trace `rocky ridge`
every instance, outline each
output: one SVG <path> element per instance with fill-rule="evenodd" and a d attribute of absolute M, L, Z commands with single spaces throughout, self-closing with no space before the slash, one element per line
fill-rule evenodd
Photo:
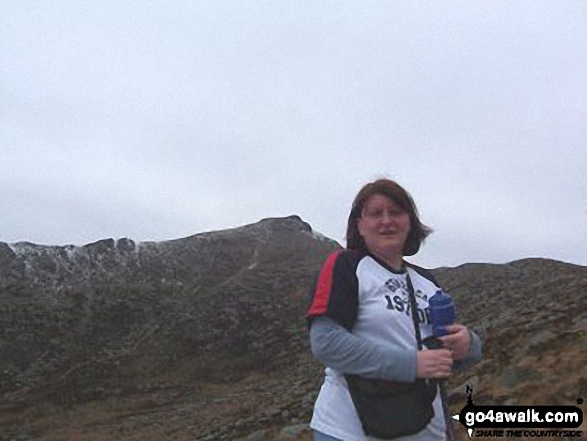
<path fill-rule="evenodd" d="M 339 244 L 313 232 L 310 226 L 295 215 L 285 218 L 266 219 L 252 225 L 157 243 L 108 239 L 83 246 L 48 247 L 24 242 L 0 246 L 0 440 L 181 439 L 309 439 L 307 425 L 324 369 L 310 357 L 303 315 L 307 301 L 305 293 L 324 259 Z M 527 259 L 502 265 L 472 264 L 433 270 L 442 285 L 454 295 L 460 321 L 477 330 L 484 340 L 484 361 L 468 372 L 455 376 L 449 383 L 454 411 L 464 406 L 464 383 L 474 384 L 476 404 L 575 404 L 576 399 L 587 396 L 587 382 L 584 374 L 587 320 L 587 268 L 544 259 Z"/>

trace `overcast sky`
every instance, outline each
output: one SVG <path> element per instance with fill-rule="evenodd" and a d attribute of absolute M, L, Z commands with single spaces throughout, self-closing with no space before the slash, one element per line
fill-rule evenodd
<path fill-rule="evenodd" d="M 453 266 L 468 262 L 502 263 L 526 257 L 546 257 L 587 266 L 587 2 L 583 1 L 274 1 L 36 1 L 2 0 L 0 10 L 0 241 L 28 241 L 49 245 L 82 244 L 108 237 L 142 240 L 166 240 L 253 223 L 263 218 L 298 214 L 316 230 L 343 243 L 349 207 L 360 186 L 382 175 L 399 181 L 415 198 L 423 221 L 436 230 L 412 261 L 428 267 Z"/>

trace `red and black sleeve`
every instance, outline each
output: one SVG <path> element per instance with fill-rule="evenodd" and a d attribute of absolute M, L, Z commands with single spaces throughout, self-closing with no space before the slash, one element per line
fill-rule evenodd
<path fill-rule="evenodd" d="M 356 320 L 358 304 L 358 282 L 356 273 L 359 257 L 357 253 L 348 251 L 337 251 L 328 257 L 321 270 L 313 291 L 313 297 L 306 314 L 310 324 L 315 316 L 327 316 L 350 331 Z"/>

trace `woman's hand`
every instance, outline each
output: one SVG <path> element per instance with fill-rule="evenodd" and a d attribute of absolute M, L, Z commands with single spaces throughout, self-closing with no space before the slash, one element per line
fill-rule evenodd
<path fill-rule="evenodd" d="M 443 347 L 451 352 L 454 360 L 460 360 L 465 358 L 469 355 L 471 343 L 469 329 L 465 326 L 457 324 L 446 326 L 447 333 L 449 334 L 438 338 L 443 342 Z"/>
<path fill-rule="evenodd" d="M 417 378 L 446 378 L 450 376 L 452 372 L 453 357 L 450 351 L 446 349 L 437 349 L 433 350 L 421 350 L 417 352 Z"/>

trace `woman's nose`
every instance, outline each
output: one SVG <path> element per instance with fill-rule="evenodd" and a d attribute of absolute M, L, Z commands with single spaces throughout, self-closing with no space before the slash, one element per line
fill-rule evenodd
<path fill-rule="evenodd" d="M 383 223 L 387 224 L 392 222 L 393 220 L 393 216 L 388 212 L 384 212 L 381 219 Z"/>

